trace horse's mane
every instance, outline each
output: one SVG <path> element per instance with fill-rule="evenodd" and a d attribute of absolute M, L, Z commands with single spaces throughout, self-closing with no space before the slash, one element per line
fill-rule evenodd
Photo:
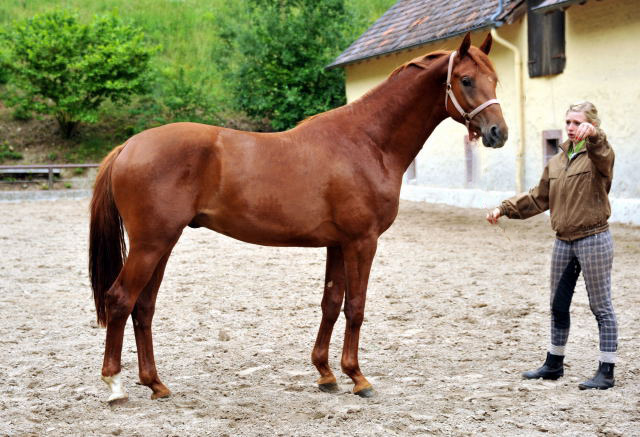
<path fill-rule="evenodd" d="M 429 64 L 433 61 L 443 56 L 447 56 L 451 54 L 451 51 L 443 50 L 437 50 L 422 56 L 417 57 L 403 64 L 395 69 L 388 75 L 387 80 L 393 78 L 406 69 L 411 66 L 416 66 L 425 69 L 429 68 Z M 335 108 L 328 111 L 313 115 L 306 118 L 299 122 L 296 126 L 300 126 L 318 117 L 326 115 L 345 108 L 358 101 L 365 98 L 378 87 L 374 87 L 350 104 Z M 477 64 L 481 62 L 480 58 L 469 52 L 468 53 Z M 490 69 L 493 70 L 493 66 L 489 65 Z M 486 61 L 481 63 L 486 65 Z"/>
<path fill-rule="evenodd" d="M 444 55 L 448 55 L 452 52 L 443 50 L 438 50 L 422 56 L 418 57 L 406 62 L 394 70 L 389 74 L 388 79 L 395 76 L 407 68 L 412 65 L 421 67 L 426 68 L 428 62 L 436 59 Z"/>
<path fill-rule="evenodd" d="M 297 127 L 307 123 L 307 122 L 311 121 L 316 118 L 327 114 L 341 109 L 349 105 L 345 105 L 323 112 L 313 115 L 307 117 L 297 123 L 296 126 Z"/>
<path fill-rule="evenodd" d="M 426 55 L 415 58 L 405 63 L 394 70 L 388 77 L 393 77 L 410 66 L 417 66 L 423 68 L 428 68 L 428 62 L 452 53 L 451 51 L 441 50 L 437 50 Z M 471 50 L 470 49 L 467 53 L 476 64 L 481 64 L 488 69 L 494 71 L 494 67 L 490 62 L 488 63 Z"/>

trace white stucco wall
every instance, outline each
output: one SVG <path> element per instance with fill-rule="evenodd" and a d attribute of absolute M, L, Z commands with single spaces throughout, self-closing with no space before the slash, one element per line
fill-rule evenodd
<path fill-rule="evenodd" d="M 566 68 L 562 74 L 540 78 L 529 78 L 527 66 L 527 30 L 525 17 L 514 24 L 503 26 L 497 30 L 501 36 L 520 48 L 524 62 L 525 84 L 525 188 L 537 185 L 543 166 L 542 130 L 564 128 L 564 115 L 569 104 L 584 100 L 591 100 L 599 109 L 603 127 L 616 152 L 615 174 L 611 194 L 613 212 L 612 221 L 640 224 L 640 179 L 635 168 L 640 165 L 640 135 L 634 135 L 635 124 L 633 113 L 640 103 L 640 62 L 634 49 L 640 39 L 640 0 L 601 0 L 571 6 L 566 12 Z M 464 142 L 465 127 L 449 119 L 443 122 L 428 140 L 416 160 L 417 178 L 411 186 L 403 187 L 403 197 L 418 200 L 438 201 L 463 206 L 492 207 L 495 198 L 512 194 L 516 186 L 516 153 L 519 139 L 516 110 L 514 62 L 513 53 L 495 42 L 490 56 L 500 79 L 497 92 L 509 130 L 509 139 L 504 148 L 496 150 L 478 146 L 475 152 L 477 178 L 471 186 L 466 183 Z M 397 66 L 415 57 L 439 49 L 456 49 L 462 38 L 455 38 L 408 51 L 347 66 L 347 100 L 353 101 L 381 81 Z M 472 34 L 473 44 L 479 44 L 486 34 L 486 30 Z"/>

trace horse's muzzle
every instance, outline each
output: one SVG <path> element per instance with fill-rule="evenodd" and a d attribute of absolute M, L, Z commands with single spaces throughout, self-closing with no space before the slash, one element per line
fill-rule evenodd
<path fill-rule="evenodd" d="M 482 138 L 484 146 L 494 148 L 500 148 L 504 145 L 508 138 L 508 130 L 505 126 L 501 128 L 501 127 L 495 124 L 486 129 L 482 129 Z"/>

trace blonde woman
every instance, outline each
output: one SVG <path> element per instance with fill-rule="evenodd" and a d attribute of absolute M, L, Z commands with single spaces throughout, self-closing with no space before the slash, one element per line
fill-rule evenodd
<path fill-rule="evenodd" d="M 551 225 L 556 234 L 551 263 L 551 341 L 543 367 L 521 374 L 526 379 L 557 379 L 564 374 L 563 363 L 570 324 L 570 304 L 578 277 L 581 271 L 585 282 L 591 310 L 595 316 L 599 327 L 600 356 L 598 369 L 594 377 L 580 384 L 579 389 L 607 389 L 613 387 L 617 345 L 617 322 L 611 299 L 611 271 L 613 255 L 613 244 L 607 221 L 610 215 L 609 193 L 613 176 L 614 152 L 601 128 L 597 110 L 591 102 L 584 102 L 570 106 L 566 113 L 566 131 L 569 139 L 560 146 L 562 151 L 550 159 L 537 186 L 528 192 L 517 195 L 504 201 L 486 216 L 490 224 L 496 224 L 502 215 L 512 219 L 525 219 L 550 209 Z"/>

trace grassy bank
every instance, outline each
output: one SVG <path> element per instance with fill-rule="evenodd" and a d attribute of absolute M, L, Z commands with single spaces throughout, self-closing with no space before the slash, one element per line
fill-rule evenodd
<path fill-rule="evenodd" d="M 11 110 L 0 105 L 0 144 L 12 149 L 23 157 L 20 161 L 29 163 L 57 161 L 64 162 L 81 162 L 98 161 L 113 147 L 140 130 L 174 121 L 187 120 L 226 125 L 237 128 L 250 130 L 256 127 L 241 114 L 235 114 L 229 109 L 231 96 L 223 80 L 223 67 L 216 57 L 221 43 L 217 30 L 220 22 L 230 14 L 240 14 L 242 3 L 223 0 L 101 0 L 14 0 L 0 3 L 0 29 L 10 26 L 13 22 L 56 9 L 65 8 L 75 12 L 84 20 L 89 20 L 95 15 L 115 12 L 122 18 L 143 29 L 149 44 L 161 47 L 151 62 L 156 77 L 151 94 L 134 99 L 131 104 L 123 106 L 106 103 L 102 106 L 99 123 L 81 126 L 76 136 L 69 140 L 60 139 L 54 121 L 46 118 L 23 121 L 12 120 Z M 396 0 L 347 0 L 348 8 L 353 11 L 354 25 L 350 30 L 355 39 Z"/>

